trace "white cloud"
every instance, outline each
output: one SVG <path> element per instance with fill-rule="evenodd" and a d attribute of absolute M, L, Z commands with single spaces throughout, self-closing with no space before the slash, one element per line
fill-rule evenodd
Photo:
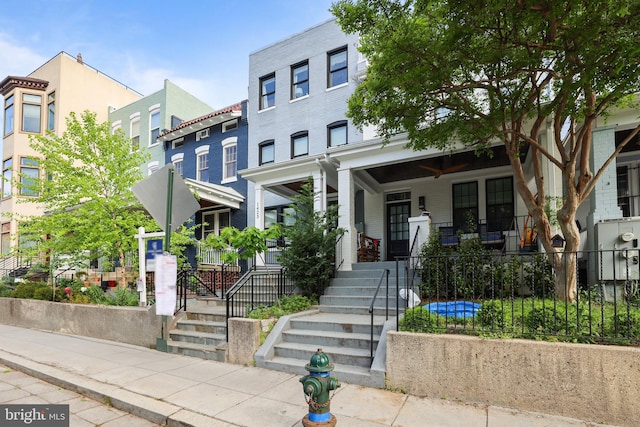
<path fill-rule="evenodd" d="M 46 58 L 27 47 L 21 46 L 4 33 L 0 33 L 0 80 L 4 79 L 7 75 L 25 76 L 32 72 L 50 58 Z"/>

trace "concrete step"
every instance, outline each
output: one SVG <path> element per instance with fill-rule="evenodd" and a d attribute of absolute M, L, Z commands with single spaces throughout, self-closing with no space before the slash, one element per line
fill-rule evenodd
<path fill-rule="evenodd" d="M 370 327 L 371 321 L 369 313 L 365 315 L 329 313 L 319 313 L 315 315 L 291 318 L 289 326 L 293 329 L 313 331 L 322 331 L 328 333 L 341 333 L 370 334 Z M 374 335 L 380 335 L 385 319 L 383 316 L 374 316 Z"/>
<path fill-rule="evenodd" d="M 310 330 L 291 329 L 283 332 L 282 337 L 285 342 L 302 344 L 325 348 L 336 347 L 370 350 L 370 333 L 356 333 Z M 374 334 L 373 340 L 374 346 L 374 351 L 377 346 L 379 335 Z"/>
<path fill-rule="evenodd" d="M 182 318 L 176 322 L 175 329 L 182 331 L 199 332 L 204 333 L 221 334 L 226 335 L 226 321 L 214 321 L 194 320 L 186 318 Z"/>
<path fill-rule="evenodd" d="M 365 315 L 369 315 L 369 311 L 368 313 L 369 306 L 348 306 L 328 305 L 324 305 L 322 304 L 318 306 L 319 311 L 323 313 L 348 314 Z M 385 316 L 385 307 L 374 307 L 374 316 Z M 389 316 L 391 317 L 395 316 L 396 311 L 395 309 L 395 305 L 389 307 Z"/>
<path fill-rule="evenodd" d="M 313 354 L 320 348 L 326 353 L 332 363 L 353 366 L 359 366 L 365 368 L 369 368 L 371 364 L 370 349 L 364 349 L 345 347 L 340 347 L 322 346 L 289 342 L 282 342 L 274 345 L 274 356 L 292 359 L 297 359 L 308 362 Z"/>
<path fill-rule="evenodd" d="M 321 296 L 319 301 L 320 305 L 354 306 L 360 306 L 368 308 L 370 306 L 372 299 L 372 295 L 325 295 Z M 379 294 L 374 303 L 374 307 L 385 307 L 387 303 L 387 300 L 384 295 Z M 388 301 L 389 307 L 396 307 L 396 298 L 389 296 Z"/>
<path fill-rule="evenodd" d="M 331 361 L 334 365 L 334 369 L 331 373 L 331 377 L 336 377 L 342 383 L 346 383 L 362 385 L 368 387 L 381 388 L 385 386 L 383 375 L 379 377 L 372 375 L 370 369 L 358 366 L 353 366 L 334 363 L 332 359 Z M 265 368 L 299 375 L 301 376 L 308 375 L 308 371 L 305 370 L 305 366 L 309 361 L 279 357 L 275 357 L 265 362 Z"/>
<path fill-rule="evenodd" d="M 174 329 L 169 332 L 170 338 L 173 342 L 182 342 L 198 344 L 209 346 L 217 346 L 222 343 L 226 342 L 226 333 L 221 334 L 217 333 L 209 333 Z"/>
<path fill-rule="evenodd" d="M 358 279 L 367 279 L 374 280 L 378 281 L 382 275 L 384 270 L 380 269 L 378 270 L 341 270 L 336 272 L 334 278 L 349 279 L 357 278 Z M 395 270 L 390 270 L 389 275 L 390 280 L 396 277 L 396 273 Z M 402 269 L 400 276 L 404 277 L 404 272 Z"/>
<path fill-rule="evenodd" d="M 221 362 L 225 362 L 226 356 L 226 345 L 213 346 L 177 341 L 170 340 L 167 341 L 167 353 L 178 354 L 209 360 L 212 360 Z"/>

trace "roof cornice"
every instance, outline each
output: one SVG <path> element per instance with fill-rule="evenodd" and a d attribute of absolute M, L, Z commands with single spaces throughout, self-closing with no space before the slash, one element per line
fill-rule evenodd
<path fill-rule="evenodd" d="M 0 93 L 4 96 L 16 88 L 23 88 L 42 91 L 45 91 L 49 83 L 48 81 L 29 77 L 8 76 L 0 82 Z"/>

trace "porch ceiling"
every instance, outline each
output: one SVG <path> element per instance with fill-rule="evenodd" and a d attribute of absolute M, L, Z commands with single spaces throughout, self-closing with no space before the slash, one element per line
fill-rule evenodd
<path fill-rule="evenodd" d="M 185 178 L 185 182 L 188 188 L 198 195 L 201 208 L 216 206 L 223 206 L 236 209 L 239 209 L 241 203 L 245 201 L 245 198 L 239 193 L 231 188 L 209 183 L 202 182 L 191 179 Z"/>
<path fill-rule="evenodd" d="M 450 173 L 484 169 L 509 165 L 509 160 L 504 146 L 497 146 L 492 149 L 493 153 L 492 158 L 485 154 L 477 156 L 471 151 L 457 153 L 435 157 L 407 161 L 405 162 L 367 168 L 365 170 L 377 183 L 383 184 L 429 177 L 433 177 L 437 178 L 441 175 Z"/>

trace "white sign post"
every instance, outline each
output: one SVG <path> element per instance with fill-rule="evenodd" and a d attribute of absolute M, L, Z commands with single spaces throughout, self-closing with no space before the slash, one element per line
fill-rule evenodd
<path fill-rule="evenodd" d="M 156 315 L 173 316 L 175 312 L 177 296 L 177 261 L 176 256 L 166 253 L 156 257 L 155 287 L 156 305 Z"/>
<path fill-rule="evenodd" d="M 146 293 L 146 260 L 145 249 L 146 251 L 145 239 L 150 238 L 164 237 L 165 233 L 163 232 L 159 232 L 145 233 L 145 227 L 139 227 L 138 233 L 134 237 L 138 239 L 139 265 L 139 276 L 137 280 L 138 287 L 138 291 L 140 294 L 140 300 L 139 305 L 145 308 L 147 304 Z"/>

